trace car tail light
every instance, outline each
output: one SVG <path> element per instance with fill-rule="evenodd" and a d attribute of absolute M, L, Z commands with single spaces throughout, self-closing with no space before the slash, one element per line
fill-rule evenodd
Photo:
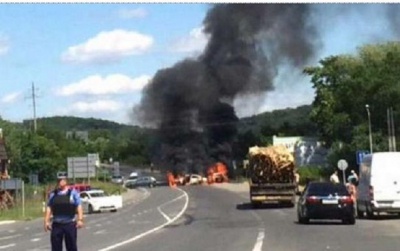
<path fill-rule="evenodd" d="M 353 199 L 349 196 L 345 196 L 341 198 L 340 201 L 341 203 L 346 204 L 352 204 L 354 203 Z"/>
<path fill-rule="evenodd" d="M 374 200 L 374 191 L 373 186 L 369 186 L 369 196 L 371 201 Z"/>
<path fill-rule="evenodd" d="M 316 204 L 320 202 L 320 199 L 318 197 L 314 196 L 311 196 L 306 198 L 306 202 L 309 204 Z"/>

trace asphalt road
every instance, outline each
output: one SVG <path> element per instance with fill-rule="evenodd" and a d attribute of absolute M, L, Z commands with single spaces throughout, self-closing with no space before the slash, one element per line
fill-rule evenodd
<path fill-rule="evenodd" d="M 119 243 L 128 242 L 133 238 L 140 236 L 148 232 L 156 230 L 175 218 L 183 211 L 188 200 L 184 192 L 177 189 L 171 189 L 167 187 L 159 187 L 161 188 L 148 189 L 138 193 L 138 198 L 132 198 L 132 201 L 125 203 L 124 207 L 116 213 L 106 212 L 95 214 L 85 215 L 85 227 L 78 232 L 78 243 L 79 249 L 84 251 L 105 250 L 110 247 L 114 247 Z M 43 231 L 43 219 L 40 219 L 28 222 L 22 222 L 6 225 L 0 225 L 0 250 L 13 250 L 17 251 L 40 250 L 50 250 L 50 234 Z"/>
<path fill-rule="evenodd" d="M 126 251 L 130 250 L 151 251 L 162 251 L 166 250 L 183 251 L 195 250 L 208 251 L 223 250 L 230 251 L 322 251 L 326 250 L 345 251 L 400 251 L 400 219 L 396 217 L 384 217 L 378 220 L 358 220 L 356 225 L 343 225 L 339 222 L 315 222 L 309 225 L 297 225 L 295 208 L 286 208 L 266 207 L 259 209 L 252 209 L 248 203 L 247 192 L 232 192 L 210 186 L 183 187 L 182 190 L 163 187 L 151 189 L 146 199 L 127 205 L 117 213 L 104 213 L 87 216 L 85 229 L 79 230 L 79 246 L 82 251 L 100 250 L 104 251 L 111 250 Z M 22 223 L 0 226 L 0 250 L 49 250 L 49 234 L 42 231 L 42 221 L 34 221 L 26 223 Z"/>
<path fill-rule="evenodd" d="M 210 251 L 220 250 L 233 251 L 322 251 L 326 250 L 345 251 L 400 251 L 400 218 L 387 216 L 377 220 L 358 220 L 356 225 L 343 225 L 339 222 L 334 221 L 324 222 L 314 222 L 309 225 L 298 225 L 294 208 L 279 208 L 272 206 L 266 206 L 260 209 L 252 209 L 248 203 L 247 193 L 234 193 L 206 186 L 198 187 L 184 187 L 190 198 L 188 209 L 180 220 L 162 230 L 115 250 L 123 250 L 160 251 L 164 250 L 185 251 L 193 250 Z"/>

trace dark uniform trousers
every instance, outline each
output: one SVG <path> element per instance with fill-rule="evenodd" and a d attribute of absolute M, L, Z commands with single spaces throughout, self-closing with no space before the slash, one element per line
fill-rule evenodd
<path fill-rule="evenodd" d="M 69 251 L 77 251 L 77 231 L 76 222 L 63 223 L 59 223 L 53 222 L 52 226 L 51 237 L 51 241 L 52 251 L 62 251 L 63 249 L 63 239 L 65 236 L 65 240 L 66 250 Z"/>

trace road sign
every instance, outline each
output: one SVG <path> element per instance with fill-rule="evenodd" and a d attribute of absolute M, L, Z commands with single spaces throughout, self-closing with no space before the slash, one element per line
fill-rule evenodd
<path fill-rule="evenodd" d="M 67 158 L 68 166 L 68 178 L 91 178 L 95 177 L 96 173 L 96 162 L 98 159 L 98 154 L 89 154 L 85 157 L 69 157 Z"/>
<path fill-rule="evenodd" d="M 356 160 L 358 165 L 360 165 L 365 155 L 369 154 L 369 151 L 364 150 L 360 150 L 356 152 Z"/>
<path fill-rule="evenodd" d="M 12 178 L 14 179 L 2 180 L 0 182 L 0 189 L 3 190 L 14 190 L 21 189 L 22 187 L 22 179 L 18 178 Z"/>
<path fill-rule="evenodd" d="M 340 159 L 337 164 L 337 167 L 341 170 L 343 171 L 347 169 L 348 165 L 347 161 L 343 159 Z"/>
<path fill-rule="evenodd" d="M 347 169 L 348 165 L 347 161 L 343 159 L 340 159 L 337 164 L 338 168 L 341 170 L 343 175 L 342 174 L 343 180 L 343 184 L 345 184 L 345 170 Z"/>

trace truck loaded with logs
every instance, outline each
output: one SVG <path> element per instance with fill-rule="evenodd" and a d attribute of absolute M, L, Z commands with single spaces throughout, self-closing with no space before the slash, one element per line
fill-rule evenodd
<path fill-rule="evenodd" d="M 249 173 L 250 197 L 251 202 L 254 208 L 260 205 L 264 202 L 271 202 L 278 203 L 293 207 L 295 203 L 297 184 L 295 176 L 295 163 L 293 154 L 284 146 L 278 146 L 260 147 L 257 146 L 249 148 L 249 164 L 248 169 Z"/>

